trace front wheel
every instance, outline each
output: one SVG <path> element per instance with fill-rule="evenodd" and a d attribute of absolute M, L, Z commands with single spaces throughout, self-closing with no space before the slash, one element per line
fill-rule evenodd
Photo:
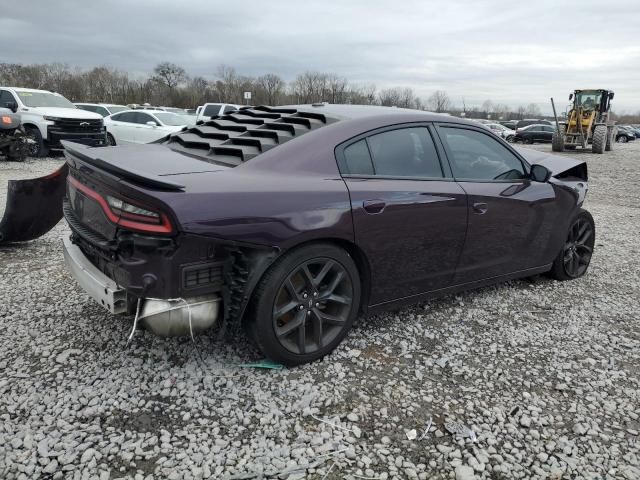
<path fill-rule="evenodd" d="M 579 278 L 585 274 L 589 266 L 592 257 L 595 240 L 595 224 L 592 215 L 586 210 L 580 209 L 571 221 L 564 245 L 554 261 L 552 268 L 549 273 L 554 278 L 561 281 Z"/>
<path fill-rule="evenodd" d="M 111 133 L 107 133 L 107 144 L 110 146 L 116 146 L 116 141 L 114 137 L 113 137 Z"/>
<path fill-rule="evenodd" d="M 617 142 L 622 143 L 626 143 L 628 142 L 628 138 L 626 136 L 622 135 L 623 136 L 618 137 Z"/>
<path fill-rule="evenodd" d="M 45 157 L 49 154 L 49 149 L 44 140 L 41 134 L 39 129 L 36 127 L 28 127 L 26 130 L 27 136 L 30 140 L 29 150 L 28 154 L 32 157 Z"/>
<path fill-rule="evenodd" d="M 358 270 L 351 256 L 341 248 L 330 244 L 314 244 L 297 249 L 285 255 L 272 266 L 260 283 L 254 296 L 250 327 L 252 335 L 261 350 L 268 358 L 289 366 L 298 365 L 319 359 L 334 349 L 348 333 L 358 312 L 361 292 L 360 279 Z"/>

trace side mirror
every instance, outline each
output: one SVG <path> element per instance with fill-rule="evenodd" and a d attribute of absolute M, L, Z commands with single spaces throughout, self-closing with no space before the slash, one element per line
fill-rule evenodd
<path fill-rule="evenodd" d="M 573 94 L 572 92 L 569 96 L 569 100 L 572 100 L 573 98 Z"/>
<path fill-rule="evenodd" d="M 154 127 L 157 127 L 158 126 L 156 122 L 154 121 L 150 121 L 146 122 L 146 125 Z"/>
<path fill-rule="evenodd" d="M 531 166 L 530 178 L 534 181 L 543 183 L 548 181 L 551 176 L 551 171 L 544 166 L 537 164 Z"/>
<path fill-rule="evenodd" d="M 18 105 L 17 102 L 13 101 L 8 101 L 10 102 L 6 102 L 6 108 L 10 109 L 13 113 L 16 113 L 18 109 Z"/>

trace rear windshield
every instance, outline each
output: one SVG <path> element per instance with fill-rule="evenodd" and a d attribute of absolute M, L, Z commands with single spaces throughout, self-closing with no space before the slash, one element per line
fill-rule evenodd
<path fill-rule="evenodd" d="M 171 126 L 182 126 L 187 124 L 186 120 L 181 116 L 173 113 L 167 112 L 154 112 L 154 114 L 160 121 L 166 125 Z"/>
<path fill-rule="evenodd" d="M 210 104 L 205 107 L 203 112 L 202 115 L 205 116 L 209 117 L 213 116 L 218 115 L 219 112 L 222 105 L 220 104 Z"/>
<path fill-rule="evenodd" d="M 24 105 L 28 107 L 49 107 L 72 108 L 76 109 L 76 106 L 62 96 L 47 92 L 36 92 L 18 91 L 17 94 Z"/>

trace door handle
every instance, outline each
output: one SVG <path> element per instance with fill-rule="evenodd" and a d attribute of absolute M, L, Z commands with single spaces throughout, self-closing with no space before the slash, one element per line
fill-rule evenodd
<path fill-rule="evenodd" d="M 486 213 L 488 209 L 488 205 L 485 203 L 474 203 L 472 207 L 475 214 L 482 214 Z"/>
<path fill-rule="evenodd" d="M 364 210 L 368 213 L 373 214 L 381 213 L 385 208 L 386 204 L 383 200 L 377 199 L 371 200 L 364 200 L 363 205 Z"/>

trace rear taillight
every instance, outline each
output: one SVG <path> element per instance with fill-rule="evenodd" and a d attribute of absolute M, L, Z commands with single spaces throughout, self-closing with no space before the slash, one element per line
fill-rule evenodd
<path fill-rule="evenodd" d="M 115 224 L 127 229 L 144 232 L 168 234 L 173 232 L 173 227 L 167 216 L 163 213 L 152 210 L 147 207 L 140 206 L 123 199 L 108 194 L 106 198 L 69 175 L 68 182 L 75 188 L 94 200 L 99 203 L 108 219 Z"/>

